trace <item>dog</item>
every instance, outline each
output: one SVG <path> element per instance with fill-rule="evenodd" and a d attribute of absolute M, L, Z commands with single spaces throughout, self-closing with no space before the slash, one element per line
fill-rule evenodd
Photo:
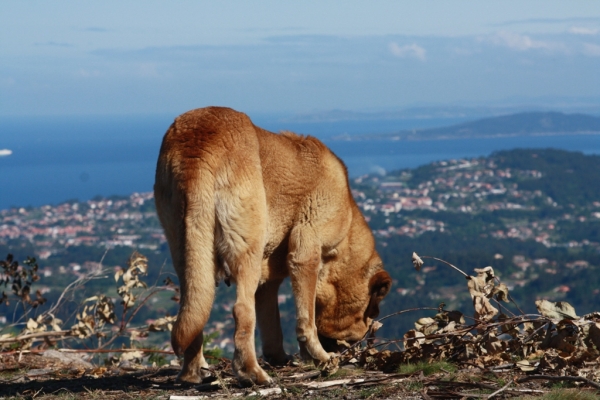
<path fill-rule="evenodd" d="M 236 301 L 232 311 L 235 322 L 233 370 L 241 385 L 267 385 L 273 381 L 257 362 L 254 335 L 256 323 L 260 329 L 263 357 L 273 364 L 285 364 L 289 358 L 284 349 L 277 298 L 278 288 L 286 277 L 290 277 L 297 315 L 296 333 L 301 351 L 321 363 L 329 362 L 333 354 L 326 352 L 318 338 L 357 341 L 365 335 L 373 318 L 377 317 L 381 301 L 390 290 L 391 278 L 383 268 L 372 233 L 351 194 L 345 165 L 317 138 L 285 132 L 275 134 L 255 126 L 247 115 L 228 108 L 209 107 L 190 111 L 177 117 L 164 136 L 157 164 L 154 191 L 157 212 L 168 242 L 174 267 L 181 285 L 180 309 L 170 338 L 175 353 L 183 356 L 183 365 L 178 379 L 196 384 L 209 374 L 202 350 L 204 328 L 214 301 L 215 285 L 221 278 L 236 284 Z"/>

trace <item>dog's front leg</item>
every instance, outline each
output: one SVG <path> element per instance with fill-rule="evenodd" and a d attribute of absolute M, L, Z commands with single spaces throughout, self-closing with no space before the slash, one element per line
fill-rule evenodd
<path fill-rule="evenodd" d="M 318 338 L 315 320 L 315 312 L 316 290 L 318 277 L 321 266 L 321 247 L 312 228 L 308 226 L 297 226 L 291 231 L 289 242 L 288 264 L 291 282 L 296 305 L 297 323 L 296 330 L 301 352 L 307 351 L 312 358 L 322 363 L 329 361 L 331 357 L 323 348 Z"/>

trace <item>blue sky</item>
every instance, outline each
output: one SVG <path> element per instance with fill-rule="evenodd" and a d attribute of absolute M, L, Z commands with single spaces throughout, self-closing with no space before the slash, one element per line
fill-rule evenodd
<path fill-rule="evenodd" d="M 414 1 L 314 1 L 294 2 L 272 1 L 224 1 L 126 2 L 109 0 L 100 2 L 82 1 L 2 1 L 0 9 L 0 115 L 64 115 L 158 113 L 177 114 L 192 108 L 213 104 L 230 106 L 244 111 L 268 113 L 285 112 L 298 113 L 334 109 L 358 110 L 391 110 L 420 105 L 430 105 L 577 102 L 600 102 L 600 2 L 596 1 Z"/>

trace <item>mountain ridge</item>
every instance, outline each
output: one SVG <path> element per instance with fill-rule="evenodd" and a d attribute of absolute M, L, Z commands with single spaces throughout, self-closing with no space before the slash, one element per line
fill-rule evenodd
<path fill-rule="evenodd" d="M 407 140 L 419 140 L 452 139 L 482 137 L 525 136 L 559 135 L 566 134 L 600 134 L 600 117 L 580 113 L 568 114 L 554 111 L 544 112 L 521 112 L 513 114 L 483 118 L 472 121 L 460 123 L 444 127 L 406 130 L 387 134 L 353 136 L 351 139 L 363 140 L 368 139 Z M 335 139 L 350 139 L 346 135 Z"/>

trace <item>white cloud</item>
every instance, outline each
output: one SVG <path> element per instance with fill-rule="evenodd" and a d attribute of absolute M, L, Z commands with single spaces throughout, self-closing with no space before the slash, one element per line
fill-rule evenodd
<path fill-rule="evenodd" d="M 489 41 L 495 45 L 504 46 L 517 51 L 525 51 L 533 49 L 540 49 L 553 50 L 562 47 L 555 43 L 540 41 L 533 39 L 529 36 L 507 31 L 501 31 L 489 38 Z"/>
<path fill-rule="evenodd" d="M 580 35 L 596 35 L 600 33 L 600 29 L 594 28 L 578 27 L 574 26 L 569 29 L 569 33 Z"/>
<path fill-rule="evenodd" d="M 600 45 L 589 43 L 584 43 L 583 46 L 583 52 L 585 55 L 592 56 L 600 56 Z"/>
<path fill-rule="evenodd" d="M 408 45 L 400 46 L 396 43 L 393 42 L 389 44 L 389 49 L 392 54 L 398 57 L 405 58 L 410 57 L 418 59 L 425 62 L 426 56 L 426 50 L 420 46 L 415 43 Z"/>

